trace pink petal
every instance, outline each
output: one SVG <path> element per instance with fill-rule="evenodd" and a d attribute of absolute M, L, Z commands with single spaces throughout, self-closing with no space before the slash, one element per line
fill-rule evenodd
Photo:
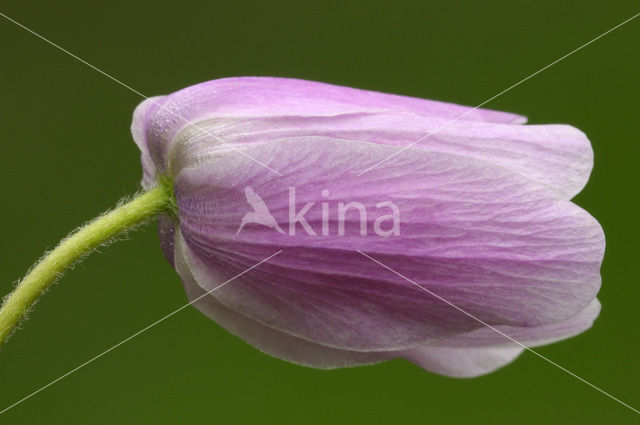
<path fill-rule="evenodd" d="M 176 133 L 171 143 L 171 151 L 180 153 L 169 158 L 172 168 L 176 170 L 199 159 L 208 149 L 217 148 L 212 136 L 231 144 L 260 143 L 282 139 L 316 136 L 397 146 L 399 150 L 409 146 L 431 151 L 450 153 L 482 160 L 500 166 L 546 185 L 564 199 L 570 199 L 582 190 L 589 178 L 593 165 L 593 153 L 589 140 L 579 129 L 565 125 L 533 125 L 519 126 L 479 122 L 458 121 L 454 122 L 435 116 L 423 117 L 395 111 L 385 112 L 355 113 L 348 115 L 304 118 L 296 115 L 250 116 L 219 116 L 215 113 L 193 126 L 187 126 Z M 365 171 L 351 168 L 355 172 Z"/>
<path fill-rule="evenodd" d="M 514 360 L 523 350 L 519 348 L 478 348 L 460 349 L 424 346 L 397 352 L 360 352 L 336 349 L 297 338 L 264 325 L 224 306 L 211 295 L 205 295 L 205 291 L 196 282 L 186 261 L 184 247 L 184 240 L 178 232 L 175 243 L 177 248 L 175 260 L 176 268 L 182 279 L 187 295 L 193 306 L 227 330 L 266 354 L 300 365 L 324 369 L 368 365 L 398 357 L 402 357 L 429 371 L 451 377 L 470 377 L 488 373 Z"/>
<path fill-rule="evenodd" d="M 494 348 L 468 348 L 462 349 L 456 348 L 424 346 L 407 350 L 403 353 L 403 357 L 421 367 L 432 372 L 447 376 L 459 378 L 469 378 L 487 374 L 510 363 L 518 357 L 525 349 L 518 347 Z"/>
<path fill-rule="evenodd" d="M 149 122 L 149 111 L 163 98 L 161 96 L 149 98 L 139 104 L 134 111 L 131 127 L 131 132 L 134 140 L 141 152 L 141 160 L 143 171 L 143 176 L 141 186 L 147 190 L 155 185 L 156 173 L 156 167 L 151 157 L 147 146 L 145 133 Z"/>
<path fill-rule="evenodd" d="M 600 303 L 595 298 L 587 307 L 574 316 L 564 321 L 556 323 L 529 328 L 521 327 L 497 326 L 498 332 L 494 329 L 483 327 L 469 333 L 463 334 L 428 345 L 409 349 L 404 351 L 388 353 L 393 357 L 403 357 L 425 369 L 443 375 L 455 377 L 473 377 L 491 372 L 511 362 L 525 350 L 520 344 L 529 348 L 554 342 L 574 336 L 590 328 L 600 311 Z"/>
<path fill-rule="evenodd" d="M 189 122 L 197 122 L 210 117 L 243 117 L 266 118 L 276 116 L 309 117 L 324 117 L 389 111 L 412 114 L 418 117 L 438 117 L 450 120 L 456 118 L 466 121 L 480 121 L 519 124 L 526 122 L 525 117 L 509 113 L 473 108 L 442 102 L 388 94 L 302 80 L 266 77 L 239 77 L 215 80 L 191 86 L 160 99 L 160 105 L 151 105 L 147 112 L 144 123 L 145 141 L 156 164 L 164 164 L 164 157 L 169 144 L 177 132 Z"/>
<path fill-rule="evenodd" d="M 432 346 L 454 347 L 464 348 L 468 347 L 499 346 L 518 346 L 510 338 L 529 347 L 544 345 L 575 336 L 589 329 L 599 314 L 601 306 L 598 300 L 594 299 L 591 303 L 576 315 L 560 322 L 534 327 L 520 327 L 500 326 L 496 328 L 505 335 L 485 327 L 441 341 L 435 342 Z"/>
<path fill-rule="evenodd" d="M 176 225 L 176 223 L 169 213 L 162 213 L 158 215 L 158 236 L 163 254 L 170 264 L 175 267 L 174 260 L 174 244 Z"/>
<path fill-rule="evenodd" d="M 513 126 L 507 123 L 523 123 L 525 118 L 511 114 L 470 108 L 439 102 L 355 89 L 301 80 L 274 78 L 245 77 L 216 80 L 189 87 L 165 97 L 156 97 L 145 101 L 136 110 L 132 127 L 134 138 L 143 152 L 144 187 L 149 186 L 149 177 L 154 175 L 153 162 L 165 173 L 167 152 L 186 139 L 190 145 L 195 141 L 194 133 L 199 133 L 205 144 L 210 145 L 215 138 L 228 143 L 253 143 L 291 137 L 317 136 L 366 141 L 403 147 L 420 140 L 416 146 L 425 149 L 459 154 L 484 160 L 507 168 L 549 186 L 569 200 L 586 185 L 593 163 L 593 153 L 588 139 L 577 129 L 564 125 Z"/>
<path fill-rule="evenodd" d="M 191 167 L 173 167 L 181 230 L 185 239 L 188 265 L 200 287 L 208 290 L 281 249 L 286 251 L 213 294 L 223 305 L 283 333 L 331 347 L 360 351 L 401 350 L 472 331 L 482 325 L 405 280 L 354 251 L 359 248 L 384 264 L 491 325 L 531 327 L 560 322 L 578 313 L 593 300 L 600 286 L 599 270 L 604 248 L 604 238 L 599 224 L 589 214 L 533 181 L 486 162 L 450 154 L 408 148 L 358 178 L 351 170 L 367 168 L 397 151 L 393 147 L 317 137 L 306 137 L 259 144 L 236 145 L 254 158 L 283 173 L 283 179 L 244 156 L 229 150 L 229 146 L 208 147 L 206 152 L 190 161 Z M 320 204 L 328 200 L 332 203 L 359 201 L 371 212 L 376 212 L 378 202 L 393 201 L 401 211 L 401 235 L 395 236 L 359 235 L 360 224 L 353 215 L 347 221 L 345 236 L 335 235 L 336 217 L 329 220 L 330 235 L 320 234 L 322 219 Z M 251 210 L 242 191 L 249 186 L 262 198 L 279 224 L 285 226 L 288 219 L 288 187 L 296 187 L 298 209 L 307 202 L 317 202 L 305 217 L 318 234 L 309 237 L 299 225 L 295 237 L 261 225 L 248 225 L 236 236 L 242 217 Z M 170 157 L 181 163 L 184 145 L 178 145 Z M 367 228 L 372 229 L 375 217 L 368 215 Z M 323 188 L 329 190 L 330 197 L 321 196 Z"/>
<path fill-rule="evenodd" d="M 387 353 L 361 352 L 342 350 L 324 346 L 289 335 L 264 325 L 246 316 L 228 308 L 216 300 L 213 295 L 204 295 L 205 291 L 197 284 L 186 261 L 184 253 L 184 240 L 178 231 L 176 238 L 175 266 L 182 279 L 188 299 L 193 302 L 193 306 L 231 333 L 237 336 L 266 354 L 294 363 L 305 366 L 324 369 L 354 366 L 377 363 L 389 359 Z"/>

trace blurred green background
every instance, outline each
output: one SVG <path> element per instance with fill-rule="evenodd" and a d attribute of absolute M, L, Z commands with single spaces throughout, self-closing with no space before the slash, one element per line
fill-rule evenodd
<path fill-rule="evenodd" d="M 628 1 L 498 1 L 396 2 L 162 1 L 59 2 L 3 0 L 0 10 L 148 96 L 164 94 L 198 82 L 233 75 L 268 75 L 296 77 L 473 105 L 481 102 L 640 11 L 639 3 Z M 0 424 L 463 424 L 476 423 L 499 424 L 615 424 L 638 423 L 636 414 L 530 353 L 492 375 L 470 380 L 456 380 L 433 375 L 400 360 L 371 367 L 329 371 L 307 369 L 262 355 L 190 307 L 0 416 Z M 2 233 L 0 240 L 0 292 L 7 293 L 37 258 L 75 227 L 137 190 L 140 172 L 138 152 L 128 132 L 132 112 L 140 97 L 0 17 L 0 86 Z M 486 105 L 530 116 L 531 123 L 570 123 L 585 131 L 593 143 L 596 159 L 592 179 L 575 201 L 593 214 L 604 226 L 608 244 L 603 270 L 602 313 L 590 332 L 538 351 L 637 408 L 640 404 L 640 358 L 638 306 L 639 179 L 638 100 L 640 93 L 640 17 Z M 24 326 L 0 352 L 0 410 L 187 302 L 178 277 L 162 257 L 154 225 L 103 249 L 70 272 L 43 298 Z"/>

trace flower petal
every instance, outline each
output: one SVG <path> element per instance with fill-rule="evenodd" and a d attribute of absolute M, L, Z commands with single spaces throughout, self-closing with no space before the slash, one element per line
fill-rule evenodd
<path fill-rule="evenodd" d="M 594 299 L 591 303 L 576 315 L 564 321 L 551 324 L 533 327 L 521 327 L 499 326 L 495 328 L 504 334 L 503 335 L 495 330 L 487 327 L 480 328 L 467 334 L 463 334 L 431 344 L 434 346 L 451 347 L 475 347 L 490 346 L 494 347 L 505 346 L 517 346 L 510 338 L 529 347 L 544 345 L 575 336 L 589 329 L 599 314 L 601 306 L 598 300 Z"/>
<path fill-rule="evenodd" d="M 588 306 L 576 315 L 562 322 L 529 328 L 521 327 L 498 326 L 495 328 L 504 334 L 504 335 L 489 327 L 483 327 L 469 333 L 463 334 L 424 346 L 412 348 L 404 351 L 390 353 L 393 357 L 400 356 L 430 371 L 451 377 L 473 377 L 491 372 L 511 362 L 524 351 L 524 347 L 504 336 L 506 335 L 521 344 L 530 348 L 551 343 L 574 336 L 590 328 L 600 311 L 600 302 L 595 298 Z"/>
<path fill-rule="evenodd" d="M 308 117 L 325 117 L 389 111 L 411 114 L 417 117 L 438 117 L 449 120 L 477 121 L 519 124 L 526 122 L 525 117 L 509 113 L 473 108 L 442 102 L 363 90 L 303 80 L 266 77 L 238 77 L 214 80 L 188 87 L 158 100 L 160 104 L 151 106 L 146 117 L 145 140 L 156 165 L 164 164 L 165 153 L 170 142 L 178 131 L 190 122 L 195 123 L 207 118 L 241 117 L 267 118 L 277 116 Z"/>
<path fill-rule="evenodd" d="M 146 191 L 155 185 L 156 171 L 156 167 L 152 160 L 146 140 L 146 134 L 147 128 L 151 122 L 148 117 L 149 112 L 152 108 L 156 107 L 158 103 L 163 97 L 154 97 L 146 99 L 138 105 L 134 111 L 131 127 L 131 132 L 134 140 L 141 152 L 141 160 L 143 171 L 143 176 L 141 184 Z"/>
<path fill-rule="evenodd" d="M 412 114 L 385 111 L 334 116 L 303 117 L 292 115 L 248 117 L 243 115 L 230 117 L 214 115 L 198 121 L 196 125 L 183 127 L 171 141 L 170 152 L 180 152 L 179 157 L 170 153 L 167 160 L 170 165 L 168 173 L 173 174 L 186 164 L 192 164 L 209 149 L 216 145 L 212 140 L 213 136 L 229 144 L 262 143 L 280 139 L 316 136 L 397 146 L 399 150 L 408 146 L 431 151 L 450 153 L 482 160 L 500 166 L 546 185 L 565 199 L 570 199 L 582 190 L 589 178 L 593 165 L 593 153 L 589 140 L 579 129 L 566 125 L 533 125 L 519 126 L 479 122 L 450 121 L 436 116 L 423 117 Z"/>
<path fill-rule="evenodd" d="M 157 167 L 164 173 L 167 166 L 167 154 L 174 144 L 186 140 L 192 145 L 196 133 L 208 146 L 215 137 L 219 143 L 253 143 L 291 137 L 318 136 L 365 141 L 402 147 L 421 141 L 415 145 L 424 149 L 459 154 L 485 160 L 504 167 L 549 186 L 568 199 L 576 195 L 586 184 L 593 165 L 593 154 L 589 141 L 581 131 L 566 125 L 545 125 L 523 126 L 508 124 L 524 122 L 524 118 L 513 114 L 469 108 L 440 102 L 368 91 L 301 80 L 274 78 L 245 77 L 216 80 L 192 86 L 167 96 L 148 99 L 135 110 L 133 128 L 134 138 L 143 151 L 149 150 L 149 155 L 143 156 L 143 164 L 153 159 Z"/>
<path fill-rule="evenodd" d="M 184 250 L 184 240 L 178 230 L 175 241 L 175 267 L 181 278 L 189 300 L 195 308 L 227 330 L 266 354 L 303 366 L 325 369 L 363 365 L 376 363 L 389 359 L 386 353 L 361 352 L 342 350 L 324 346 L 289 335 L 264 325 L 244 315 L 227 308 L 212 295 L 208 295 L 196 282 L 186 261 Z"/>
<path fill-rule="evenodd" d="M 158 215 L 158 236 L 163 254 L 170 264 L 175 267 L 174 260 L 174 243 L 175 237 L 176 221 L 167 213 L 162 213 Z"/>
<path fill-rule="evenodd" d="M 304 366 L 325 369 L 348 367 L 373 364 L 398 357 L 402 357 L 429 371 L 451 377 L 472 377 L 487 373 L 505 365 L 515 359 L 523 350 L 519 348 L 477 348 L 461 349 L 425 346 L 402 351 L 390 352 L 360 352 L 336 349 L 301 339 L 273 329 L 232 310 L 217 301 L 215 297 L 207 294 L 197 283 L 192 275 L 185 257 L 185 243 L 178 231 L 175 243 L 176 248 L 175 266 L 182 279 L 188 299 L 194 307 L 213 320 L 225 329 L 264 353 L 286 361 Z"/>
<path fill-rule="evenodd" d="M 214 293 L 220 303 L 261 323 L 294 336 L 335 348 L 364 351 L 402 350 L 474 330 L 482 325 L 416 285 L 420 285 L 492 325 L 531 327 L 560 322 L 578 313 L 595 297 L 600 285 L 599 269 L 605 242 L 598 222 L 574 204 L 558 198 L 544 186 L 486 162 L 450 154 L 409 149 L 390 157 L 396 150 L 389 146 L 317 137 L 309 137 L 235 146 L 285 175 L 281 177 L 223 145 L 209 150 L 190 167 L 177 170 L 175 190 L 189 267 L 200 287 L 207 291 L 282 248 L 285 252 Z M 365 225 L 370 232 L 381 215 L 379 202 L 393 202 L 400 210 L 401 230 L 398 236 L 362 235 L 357 210 L 346 218 L 343 235 L 337 234 L 336 203 L 360 202 L 368 213 Z M 253 223 L 238 231 L 244 215 L 252 210 L 243 191 L 248 187 L 264 201 L 277 223 L 286 228 L 292 186 L 296 191 L 296 211 L 314 201 L 305 217 L 315 236 L 296 223 L 285 232 Z M 354 250 L 358 248 L 414 282 L 412 283 L 365 257 Z M 329 234 L 323 235 L 323 202 L 332 204 L 327 222 Z M 386 158 L 390 158 L 359 178 L 349 170 L 366 168 Z"/>
<path fill-rule="evenodd" d="M 459 378 L 469 378 L 487 374 L 510 363 L 518 357 L 525 349 L 519 347 L 493 348 L 456 348 L 423 346 L 407 350 L 402 355 L 408 360 L 425 369 L 442 375 Z"/>

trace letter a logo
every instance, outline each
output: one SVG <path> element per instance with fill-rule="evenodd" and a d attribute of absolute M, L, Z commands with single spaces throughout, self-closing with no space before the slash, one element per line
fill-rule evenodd
<path fill-rule="evenodd" d="M 244 190 L 247 202 L 254 210 L 245 214 L 236 233 L 237 236 L 245 225 L 251 223 L 260 224 L 274 229 L 283 234 L 285 233 L 271 214 L 267 206 L 261 197 L 248 185 Z"/>

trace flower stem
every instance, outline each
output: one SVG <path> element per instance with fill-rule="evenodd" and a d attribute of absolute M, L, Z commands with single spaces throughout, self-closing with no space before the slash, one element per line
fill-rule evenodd
<path fill-rule="evenodd" d="M 32 267 L 28 273 L 10 294 L 5 298 L 0 311 L 0 347 L 4 344 L 22 318 L 26 315 L 30 308 L 46 290 L 64 271 L 82 257 L 119 234 L 133 228 L 146 220 L 171 207 L 173 203 L 171 184 L 163 182 L 162 184 L 143 193 L 133 199 L 98 217 L 73 232 L 59 243 L 57 247 L 50 251 L 37 263 Z"/>

